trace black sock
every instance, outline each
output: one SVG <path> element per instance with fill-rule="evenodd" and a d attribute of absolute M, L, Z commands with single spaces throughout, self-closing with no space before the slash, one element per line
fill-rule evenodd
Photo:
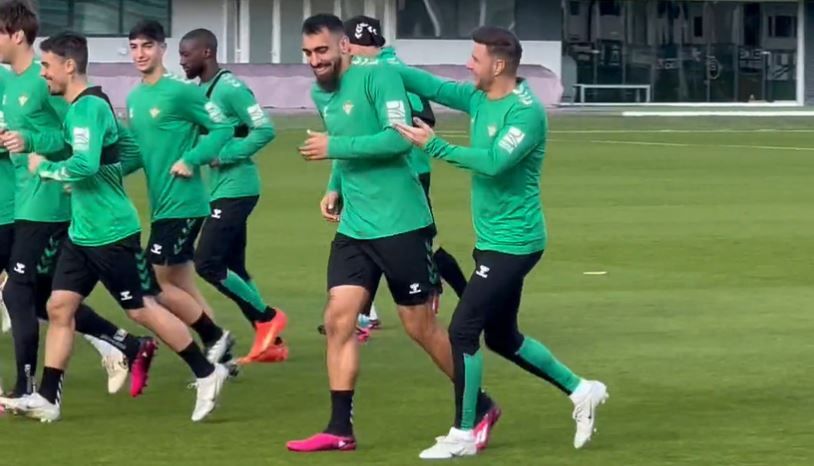
<path fill-rule="evenodd" d="M 37 368 L 39 341 L 39 326 L 35 306 L 35 290 L 33 285 L 19 283 L 14 280 L 9 279 L 4 287 L 3 294 L 4 301 L 7 307 L 12 325 L 12 333 L 15 353 L 17 376 L 14 393 L 20 395 L 28 394 L 34 392 L 35 376 Z"/>
<path fill-rule="evenodd" d="M 487 413 L 494 405 L 494 401 L 487 395 L 485 391 L 481 390 L 478 398 L 476 412 L 476 424 L 481 421 Z"/>
<path fill-rule="evenodd" d="M 442 279 L 448 283 L 452 287 L 459 298 L 462 296 L 467 284 L 466 278 L 456 259 L 441 247 L 434 253 L 433 257 Z"/>
<path fill-rule="evenodd" d="M 53 404 L 60 405 L 61 403 L 62 385 L 64 372 L 63 370 L 45 366 L 43 371 L 42 382 L 39 392 L 46 400 Z"/>
<path fill-rule="evenodd" d="M 178 354 L 190 368 L 197 378 L 204 378 L 212 374 L 214 370 L 214 366 L 208 361 L 195 342 L 193 341 L 190 345 L 178 353 Z"/>
<path fill-rule="evenodd" d="M 215 324 L 205 312 L 202 313 L 201 317 L 190 326 L 198 333 L 204 345 L 210 345 L 223 336 L 223 330 Z"/>
<path fill-rule="evenodd" d="M 97 313 L 92 308 L 82 303 L 77 310 L 75 317 L 76 325 L 76 331 L 83 334 L 92 336 L 108 343 L 124 353 L 130 363 L 134 362 L 140 348 L 140 342 L 138 338 L 131 335 L 125 330 L 118 327 Z"/>
<path fill-rule="evenodd" d="M 274 308 L 270 306 L 266 308 L 265 312 L 258 317 L 256 321 L 259 322 L 268 322 L 275 318 L 277 314 L 276 308 L 275 310 Z"/>
<path fill-rule="evenodd" d="M 335 391 L 331 390 L 331 401 L 332 409 L 331 418 L 325 432 L 334 435 L 346 437 L 353 437 L 352 417 L 353 411 L 353 398 L 354 390 L 342 391 Z"/>

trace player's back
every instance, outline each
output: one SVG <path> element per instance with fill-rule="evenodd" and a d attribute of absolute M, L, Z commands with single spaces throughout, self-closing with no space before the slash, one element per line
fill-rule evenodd
<path fill-rule="evenodd" d="M 200 127 L 186 116 L 190 92 L 201 92 L 196 85 L 167 72 L 155 84 L 141 83 L 128 95 L 127 101 L 130 129 L 141 151 L 143 167 L 147 180 L 153 220 L 207 216 L 209 211 L 208 196 L 199 169 L 195 167 L 191 178 L 174 177 L 170 173 L 172 166 L 195 145 L 200 134 Z"/>
<path fill-rule="evenodd" d="M 334 168 L 341 180 L 343 207 L 339 231 L 351 237 L 369 239 L 393 235 L 425 227 L 431 223 L 429 208 L 416 174 L 407 160 L 411 146 L 405 145 L 403 153 L 395 156 L 357 158 L 351 157 L 335 160 Z M 364 144 L 364 137 L 379 134 L 394 123 L 406 123 L 411 117 L 404 90 L 397 72 L 389 70 L 387 65 L 377 66 L 376 62 L 357 58 L 341 78 L 339 88 L 334 92 L 327 92 L 315 85 L 311 93 L 331 139 L 355 138 L 354 144 Z M 402 90 L 391 93 L 394 98 L 386 97 L 388 80 L 394 80 Z M 337 148 L 335 139 L 329 148 L 329 153 Z M 353 151 L 362 147 L 342 147 Z"/>
<path fill-rule="evenodd" d="M 65 118 L 64 131 L 65 141 L 72 146 L 74 154 L 82 153 L 100 159 L 89 163 L 98 163 L 98 170 L 92 175 L 72 182 L 72 216 L 69 234 L 74 243 L 85 246 L 95 246 L 109 244 L 138 232 L 140 228 L 137 211 L 124 190 L 122 170 L 118 145 L 120 140 L 119 126 L 109 100 L 99 87 L 89 87 L 70 106 Z M 102 147 L 95 147 L 100 142 Z"/>
<path fill-rule="evenodd" d="M 40 75 L 41 65 L 35 61 L 19 75 L 10 70 L 7 76 L 2 102 L 2 118 L 9 130 L 24 133 L 26 140 L 26 144 L 50 160 L 63 160 L 69 156 L 69 152 L 60 136 L 62 120 L 68 107 L 64 100 L 50 95 L 46 82 Z M 27 154 L 11 154 L 11 160 L 14 164 L 16 176 L 15 219 L 22 220 L 46 222 L 59 222 L 68 221 L 70 217 L 70 200 L 60 183 L 47 182 L 29 173 Z"/>
<path fill-rule="evenodd" d="M 505 249 L 517 248 L 518 252 L 544 248 L 546 239 L 546 231 L 540 196 L 540 184 L 547 126 L 545 112 L 540 102 L 533 94 L 525 81 L 521 80 L 510 95 L 498 100 L 489 100 L 483 92 L 478 91 L 473 97 L 471 114 L 471 146 L 477 148 L 490 148 L 494 146 L 496 137 L 502 133 L 498 146 L 510 153 L 526 138 L 534 139 L 529 152 L 515 165 L 500 173 L 481 173 L 472 171 L 472 207 L 474 224 L 480 247 L 498 247 Z M 525 131 L 514 125 L 518 122 L 524 122 Z"/>

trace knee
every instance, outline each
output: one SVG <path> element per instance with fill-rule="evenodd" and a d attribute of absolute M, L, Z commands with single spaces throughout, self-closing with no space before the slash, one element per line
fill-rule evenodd
<path fill-rule="evenodd" d="M 351 309 L 346 306 L 339 306 L 329 301 L 324 314 L 324 322 L 326 337 L 331 340 L 346 341 L 353 338 L 356 325 L 357 313 L 355 309 Z"/>
<path fill-rule="evenodd" d="M 523 336 L 516 332 L 508 333 L 491 331 L 487 330 L 485 333 L 484 338 L 485 345 L 492 351 L 502 356 L 507 357 L 514 355 L 519 350 L 523 340 Z"/>
<path fill-rule="evenodd" d="M 471 353 L 479 347 L 479 343 L 481 328 L 461 318 L 455 318 L 455 316 L 459 316 L 464 314 L 457 312 L 450 323 L 448 330 L 451 345 L 459 348 L 468 353 Z"/>
<path fill-rule="evenodd" d="M 50 325 L 59 326 L 70 326 L 73 322 L 75 311 L 76 310 L 72 303 L 66 300 L 55 297 L 53 297 L 47 301 L 46 308 Z"/>
<path fill-rule="evenodd" d="M 205 254 L 196 254 L 194 258 L 194 266 L 197 274 L 209 283 L 216 283 L 221 281 L 225 278 L 226 272 L 226 268 L 217 261 L 213 260 Z"/>

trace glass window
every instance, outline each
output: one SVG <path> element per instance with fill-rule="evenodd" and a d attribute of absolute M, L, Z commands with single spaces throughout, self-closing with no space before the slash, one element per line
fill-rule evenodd
<path fill-rule="evenodd" d="M 549 18 L 544 17 L 548 7 L 538 0 L 397 0 L 397 37 L 407 39 L 468 39 L 475 28 L 485 25 L 499 26 L 515 31 L 521 40 L 542 40 L 546 38 L 546 29 Z M 559 39 L 559 26 L 554 32 L 553 40 Z"/>
<path fill-rule="evenodd" d="M 126 36 L 132 26 L 142 19 L 154 19 L 160 21 L 165 27 L 167 34 L 170 34 L 171 0 L 41 0 L 39 11 L 41 22 L 41 35 L 46 36 L 68 29 L 77 31 L 90 36 Z"/>
<path fill-rule="evenodd" d="M 341 0 L 341 16 L 343 20 L 351 18 L 357 16 L 365 14 L 364 4 L 364 0 Z M 381 22 L 381 18 L 376 18 L 380 19 Z"/>
<path fill-rule="evenodd" d="M 159 21 L 164 27 L 167 35 L 171 35 L 171 8 L 170 1 L 166 0 L 123 0 L 122 23 L 123 21 L 122 35 L 127 35 L 132 27 L 136 25 L 139 21 L 146 19 L 151 19 Z"/>
<path fill-rule="evenodd" d="M 119 0 L 75 0 L 73 7 L 73 23 L 72 28 L 85 34 L 92 35 L 117 35 L 120 31 L 120 4 Z"/>
<path fill-rule="evenodd" d="M 796 92 L 798 2 L 788 2 L 630 0 L 617 1 L 579 1 L 580 8 L 574 8 L 575 1 L 563 2 L 563 63 L 573 63 L 577 81 L 563 84 L 608 84 L 649 86 L 653 100 L 657 102 L 731 102 L 795 100 Z M 623 87 L 591 90 L 589 86 L 585 91 L 586 100 L 613 102 L 619 101 L 632 102 L 637 93 Z"/>

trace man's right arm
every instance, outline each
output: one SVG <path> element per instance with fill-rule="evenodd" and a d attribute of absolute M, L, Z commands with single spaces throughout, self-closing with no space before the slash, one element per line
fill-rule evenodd
<path fill-rule="evenodd" d="M 338 163 L 335 159 L 332 163 L 331 171 L 327 187 L 326 192 L 336 192 L 341 194 L 341 178 L 338 171 L 337 166 Z"/>
<path fill-rule="evenodd" d="M 473 84 L 442 79 L 426 71 L 406 65 L 401 66 L 397 65 L 393 67 L 399 72 L 407 91 L 453 109 L 468 113 L 471 107 L 472 98 L 479 92 Z"/>
<path fill-rule="evenodd" d="M 144 167 L 143 163 L 141 151 L 131 131 L 122 122 L 117 120 L 116 122 L 118 129 L 118 147 L 123 176 L 126 176 Z"/>

